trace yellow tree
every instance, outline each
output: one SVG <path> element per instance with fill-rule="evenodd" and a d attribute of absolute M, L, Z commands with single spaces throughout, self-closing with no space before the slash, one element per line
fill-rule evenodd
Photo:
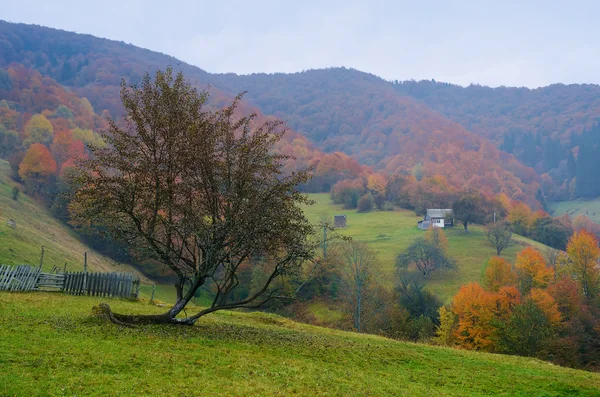
<path fill-rule="evenodd" d="M 516 285 L 517 279 L 517 274 L 512 269 L 511 264 L 501 257 L 493 256 L 488 262 L 484 275 L 483 284 L 486 289 L 491 292 L 497 292 L 501 287 L 508 286 L 512 286 Z"/>
<path fill-rule="evenodd" d="M 527 247 L 518 254 L 517 256 L 515 265 L 521 290 L 524 294 L 529 292 L 533 288 L 546 288 L 554 276 L 554 270 L 546 266 L 546 263 L 543 255 L 537 250 L 532 247 Z"/>
<path fill-rule="evenodd" d="M 387 181 L 384 176 L 380 174 L 375 173 L 368 176 L 367 184 L 367 188 L 373 192 L 384 196 L 387 185 Z"/>
<path fill-rule="evenodd" d="M 526 235 L 530 228 L 532 216 L 533 215 L 531 209 L 524 203 L 519 202 L 513 205 L 508 214 L 508 218 L 514 232 L 521 235 Z"/>
<path fill-rule="evenodd" d="M 47 146 L 51 144 L 53 139 L 53 127 L 46 117 L 41 114 L 35 114 L 27 123 L 24 128 L 25 135 L 24 144 L 29 145 L 36 143 L 42 144 Z"/>
<path fill-rule="evenodd" d="M 566 272 L 578 283 L 587 302 L 598 295 L 600 279 L 600 269 L 598 263 L 600 256 L 600 251 L 598 247 L 598 241 L 594 235 L 584 230 L 582 230 L 573 234 L 568 243 L 567 248 L 568 259 L 564 264 Z"/>

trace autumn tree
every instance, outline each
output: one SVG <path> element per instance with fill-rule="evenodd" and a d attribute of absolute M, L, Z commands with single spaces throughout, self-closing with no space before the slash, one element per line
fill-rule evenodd
<path fill-rule="evenodd" d="M 282 171 L 282 162 L 290 157 L 271 153 L 271 149 L 285 132 L 280 122 L 255 123 L 255 115 L 240 117 L 236 112 L 240 97 L 224 109 L 216 111 L 206 106 L 208 93 L 195 90 L 179 72 L 174 78 L 170 67 L 166 72 L 158 71 L 153 79 L 146 73 L 139 86 L 122 84 L 121 99 L 126 113 L 123 125 L 110 119 L 108 131 L 101 133 L 106 147 L 90 146 L 93 156 L 79 162 L 79 171 L 72 181 L 75 193 L 70 207 L 75 223 L 99 225 L 116 241 L 126 244 L 132 253 L 141 259 L 154 260 L 167 266 L 177 276 L 175 304 L 164 313 L 156 315 L 125 315 L 113 313 L 106 304 L 100 309 L 114 321 L 122 323 L 159 323 L 191 325 L 204 315 L 224 309 L 257 307 L 282 295 L 287 278 L 298 273 L 303 263 L 314 258 L 316 245 L 309 240 L 313 230 L 300 205 L 311 203 L 298 189 L 298 185 L 308 180 L 311 174 L 306 169 L 287 176 Z M 243 266 L 252 266 L 257 257 L 269 272 L 260 287 L 247 297 L 236 299 L 238 288 L 249 288 L 237 277 Z M 203 285 L 211 285 L 215 292 L 212 304 L 196 313 L 178 316 Z"/>
<path fill-rule="evenodd" d="M 468 223 L 482 223 L 487 215 L 485 198 L 481 194 L 475 193 L 466 193 L 453 204 L 453 212 L 455 217 L 463 224 L 465 232 L 468 232 Z"/>
<path fill-rule="evenodd" d="M 560 321 L 560 314 L 556 308 L 556 304 L 549 295 L 542 291 L 540 293 L 529 297 L 520 305 L 516 307 L 509 319 L 505 322 L 499 324 L 499 328 L 497 332 L 498 348 L 500 352 L 525 356 L 536 356 L 549 340 L 555 336 L 557 331 L 556 328 Z M 533 289 L 532 292 L 541 291 Z"/>
<path fill-rule="evenodd" d="M 448 252 L 449 244 L 448 240 L 445 234 L 441 228 L 431 227 L 426 231 L 425 235 L 425 239 L 441 250 L 446 253 Z"/>
<path fill-rule="evenodd" d="M 373 194 L 380 195 L 384 196 L 386 192 L 387 182 L 385 176 L 377 173 L 373 173 L 368 176 L 367 181 L 367 187 Z"/>
<path fill-rule="evenodd" d="M 495 249 L 498 256 L 500 256 L 502 251 L 510 245 L 512 236 L 512 232 L 508 223 L 504 222 L 499 222 L 490 224 L 485 227 L 485 232 L 487 240 L 488 245 Z"/>
<path fill-rule="evenodd" d="M 399 254 L 396 259 L 396 266 L 400 269 L 409 269 L 413 266 L 425 279 L 429 278 L 430 273 L 440 268 L 452 268 L 455 266 L 453 261 L 440 246 L 422 237 L 415 240 L 407 249 Z"/>
<path fill-rule="evenodd" d="M 57 165 L 55 161 L 47 147 L 38 143 L 34 143 L 29 148 L 19 166 L 19 175 L 21 178 L 32 192 L 38 192 L 44 184 L 48 181 L 50 177 L 56 174 L 57 170 Z"/>
<path fill-rule="evenodd" d="M 495 256 L 489 260 L 484 273 L 483 285 L 488 291 L 497 292 L 502 287 L 516 285 L 517 279 L 517 274 L 513 271 L 511 266 L 505 259 Z"/>
<path fill-rule="evenodd" d="M 25 136 L 24 142 L 27 146 L 35 143 L 42 144 L 48 146 L 52 143 L 54 130 L 52 125 L 48 119 L 41 114 L 34 114 L 31 118 L 27 123 L 24 128 Z"/>
<path fill-rule="evenodd" d="M 529 231 L 531 227 L 532 219 L 533 214 L 530 208 L 525 203 L 519 202 L 513 205 L 508 214 L 508 219 L 514 232 L 520 235 L 528 235 Z"/>
<path fill-rule="evenodd" d="M 376 270 L 377 260 L 376 253 L 370 249 L 366 243 L 353 240 L 340 243 L 338 251 L 340 256 L 341 262 L 339 271 L 341 283 L 339 293 L 344 305 L 352 320 L 353 328 L 359 332 L 363 331 L 378 309 L 377 300 L 377 291 Z"/>
<path fill-rule="evenodd" d="M 58 132 L 54 136 L 53 142 L 50 148 L 54 157 L 59 165 L 61 165 L 68 160 L 83 157 L 85 150 L 83 141 L 73 139 L 71 131 L 67 130 Z"/>
<path fill-rule="evenodd" d="M 583 295 L 588 302 L 597 297 L 600 290 L 600 268 L 598 264 L 600 257 L 600 250 L 598 246 L 598 241 L 594 235 L 584 230 L 582 230 L 573 234 L 568 243 L 567 248 L 568 259 L 565 264 L 565 270 L 580 286 Z"/>
<path fill-rule="evenodd" d="M 450 346 L 454 345 L 455 341 L 455 337 L 454 335 L 458 320 L 456 315 L 449 309 L 445 306 L 441 306 L 439 309 L 439 324 L 436 328 L 436 334 L 433 340 L 435 343 L 444 346 Z"/>
<path fill-rule="evenodd" d="M 492 338 L 495 328 L 493 324 L 495 304 L 493 294 L 484 290 L 478 283 L 471 283 L 461 287 L 459 291 L 452 300 L 452 311 L 457 317 L 457 326 L 454 331 L 454 336 L 459 345 L 466 348 L 478 350 L 492 350 L 493 346 L 493 342 Z"/>
<path fill-rule="evenodd" d="M 553 278 L 555 273 L 553 269 L 546 266 L 546 263 L 544 257 L 539 251 L 532 247 L 528 247 L 517 254 L 515 265 L 521 290 L 524 294 L 529 292 L 533 288 L 546 288 Z"/>

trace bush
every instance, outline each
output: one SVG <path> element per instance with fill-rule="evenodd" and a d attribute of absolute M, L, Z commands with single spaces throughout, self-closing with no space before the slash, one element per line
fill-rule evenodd
<path fill-rule="evenodd" d="M 376 205 L 377 209 L 381 210 L 384 208 L 385 200 L 385 196 L 384 196 L 380 194 L 375 194 L 374 199 L 374 204 Z"/>
<path fill-rule="evenodd" d="M 366 193 L 368 194 L 363 195 L 358 202 L 357 207 L 359 212 L 368 212 L 372 210 L 373 209 L 374 201 L 373 197 L 371 193 Z"/>
<path fill-rule="evenodd" d="M 345 196 L 343 201 L 344 207 L 344 208 L 349 209 L 353 209 L 357 208 L 358 203 L 359 199 L 359 195 L 357 191 L 353 190 L 349 190 L 345 192 Z"/>
<path fill-rule="evenodd" d="M 12 199 L 16 201 L 18 201 L 19 196 L 20 194 L 20 190 L 18 186 L 14 186 L 12 190 Z"/>

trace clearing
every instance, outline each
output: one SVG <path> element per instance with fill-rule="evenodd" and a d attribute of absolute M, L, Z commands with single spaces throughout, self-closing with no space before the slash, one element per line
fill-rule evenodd
<path fill-rule="evenodd" d="M 347 214 L 347 227 L 338 229 L 337 232 L 368 243 L 377 252 L 381 268 L 387 280 L 392 280 L 395 269 L 395 259 L 398 253 L 405 249 L 419 236 L 423 236 L 425 232 L 417 229 L 417 222 L 423 218 L 407 210 L 361 212 L 343 209 L 343 206 L 332 204 L 328 194 L 309 194 L 310 198 L 316 201 L 315 205 L 306 208 L 305 212 L 310 221 L 317 223 L 321 214 L 327 214 L 331 216 L 338 214 Z M 483 227 L 475 225 L 469 225 L 469 233 L 464 232 L 463 228 L 460 224 L 452 228 L 445 228 L 444 232 L 449 242 L 449 253 L 457 262 L 457 269 L 451 270 L 444 270 L 433 272 L 426 286 L 443 300 L 449 300 L 457 292 L 461 285 L 481 279 L 482 273 L 489 258 L 495 255 L 495 251 L 492 247 L 488 246 Z M 513 235 L 514 244 L 502 252 L 502 256 L 513 263 L 517 253 L 530 244 L 543 252 L 547 247 L 542 244 L 518 235 Z"/>
<path fill-rule="evenodd" d="M 579 215 L 585 215 L 591 220 L 597 223 L 600 223 L 600 198 L 592 200 L 579 199 L 570 201 L 554 202 L 549 202 L 548 205 L 554 216 L 561 216 L 567 213 L 572 219 Z"/>

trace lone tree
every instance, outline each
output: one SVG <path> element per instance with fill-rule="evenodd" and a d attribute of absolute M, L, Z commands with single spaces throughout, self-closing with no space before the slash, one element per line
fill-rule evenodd
<path fill-rule="evenodd" d="M 303 262 L 315 257 L 315 245 L 311 240 L 313 229 L 300 208 L 300 204 L 310 204 L 310 200 L 298 191 L 298 185 L 309 180 L 311 169 L 305 169 L 286 176 L 282 163 L 290 156 L 272 153 L 273 146 L 285 132 L 281 122 L 269 121 L 260 125 L 254 114 L 242 117 L 235 111 L 241 95 L 223 110 L 214 110 L 206 105 L 208 93 L 194 89 L 179 72 L 175 77 L 170 69 L 158 71 L 153 79 L 147 73 L 139 86 L 122 84 L 121 99 L 126 112 L 123 124 L 110 120 L 108 131 L 101 133 L 106 147 L 91 146 L 91 159 L 79 161 L 77 174 L 71 180 L 75 192 L 70 206 L 75 222 L 100 226 L 97 230 L 106 230 L 110 237 L 125 244 L 137 257 L 159 261 L 169 267 L 176 275 L 177 302 L 166 312 L 158 315 L 125 315 L 112 313 L 106 304 L 100 308 L 114 321 L 124 323 L 159 323 L 191 325 L 201 317 L 217 310 L 239 308 L 256 308 L 274 298 L 281 298 L 286 276 L 298 274 Z M 254 266 L 259 261 L 268 271 L 263 283 L 245 298 L 235 298 L 236 288 L 240 287 L 240 267 Z M 200 287 L 211 282 L 216 292 L 210 307 L 183 318 L 177 318 Z"/>
<path fill-rule="evenodd" d="M 454 264 L 453 259 L 449 258 L 443 248 L 426 238 L 420 237 L 403 252 L 398 255 L 396 259 L 396 266 L 400 269 L 407 269 L 413 266 L 419 271 L 425 279 L 429 278 L 430 273 L 440 268 L 453 268 Z"/>
<path fill-rule="evenodd" d="M 343 242 L 338 245 L 338 251 L 340 256 L 341 262 L 339 271 L 340 275 L 340 284 L 339 295 L 345 304 L 345 308 L 349 313 L 352 319 L 353 328 L 358 332 L 362 332 L 372 321 L 374 316 L 382 306 L 379 298 L 378 289 L 378 284 L 376 278 L 376 268 L 377 260 L 376 253 L 371 250 L 366 243 L 353 240 Z"/>
<path fill-rule="evenodd" d="M 498 256 L 500 256 L 502 251 L 510 245 L 512 236 L 512 232 L 508 223 L 504 222 L 499 222 L 497 223 L 489 224 L 485 229 L 488 244 L 496 250 Z"/>
<path fill-rule="evenodd" d="M 455 217 L 463 224 L 465 232 L 468 232 L 468 223 L 483 223 L 486 215 L 486 205 L 485 199 L 481 194 L 473 192 L 465 194 L 453 204 L 453 212 Z"/>

